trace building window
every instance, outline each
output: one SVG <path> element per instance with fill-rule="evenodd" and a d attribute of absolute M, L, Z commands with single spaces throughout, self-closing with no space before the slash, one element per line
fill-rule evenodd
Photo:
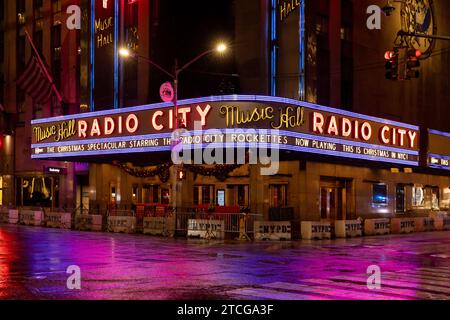
<path fill-rule="evenodd" d="M 275 208 L 286 207 L 287 205 L 287 185 L 283 185 L 279 184 L 281 185 L 270 185 L 269 188 L 269 204 L 271 208 Z"/>
<path fill-rule="evenodd" d="M 406 202 L 405 193 L 405 187 L 400 185 L 396 187 L 396 212 L 399 213 L 404 213 L 405 211 L 406 205 L 405 207 Z"/>
<path fill-rule="evenodd" d="M 26 41 L 25 36 L 19 36 L 17 40 L 16 48 L 17 52 L 17 75 L 21 75 L 25 68 L 26 63 L 25 60 L 25 55 Z"/>
<path fill-rule="evenodd" d="M 414 186 L 412 189 L 412 203 L 413 207 L 423 207 L 425 203 L 425 189 L 421 186 Z"/>
<path fill-rule="evenodd" d="M 432 210 L 440 210 L 440 189 L 438 188 L 432 188 L 431 190 Z"/>
<path fill-rule="evenodd" d="M 194 186 L 194 205 L 209 205 L 213 203 L 214 203 L 214 198 L 215 186 L 213 185 L 201 185 L 199 186 Z"/>
<path fill-rule="evenodd" d="M 43 0 L 34 0 L 33 3 L 34 17 L 36 20 L 41 19 L 43 18 L 42 9 L 43 4 Z"/>
<path fill-rule="evenodd" d="M 160 187 L 156 185 L 144 185 L 143 188 L 143 195 L 142 200 L 143 198 L 143 203 L 148 204 L 157 204 L 160 202 L 159 197 L 159 193 Z"/>
<path fill-rule="evenodd" d="M 139 186 L 136 185 L 132 186 L 132 199 L 133 203 L 139 202 L 138 201 L 138 187 Z"/>
<path fill-rule="evenodd" d="M 18 178 L 17 185 L 19 186 L 17 189 L 17 198 L 21 206 L 50 207 L 59 207 L 59 187 L 58 189 L 59 182 L 57 177 L 51 178 L 52 177 L 34 176 Z"/>
<path fill-rule="evenodd" d="M 380 207 L 386 207 L 388 204 L 387 184 L 373 184 L 372 189 L 372 206 L 377 208 Z"/>
<path fill-rule="evenodd" d="M 33 40 L 36 48 L 40 55 L 42 56 L 43 50 L 43 31 L 41 30 L 39 30 L 34 33 Z"/>
<path fill-rule="evenodd" d="M 0 206 L 4 205 L 3 204 L 3 178 L 4 177 L 0 176 Z"/>
<path fill-rule="evenodd" d="M 59 0 L 52 0 L 52 10 L 53 14 L 61 13 L 61 1 Z"/>

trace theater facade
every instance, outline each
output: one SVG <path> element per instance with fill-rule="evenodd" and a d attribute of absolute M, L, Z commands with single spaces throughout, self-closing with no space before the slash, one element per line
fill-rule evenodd
<path fill-rule="evenodd" d="M 260 215 L 262 220 L 317 221 L 323 221 L 407 217 L 427 217 L 439 212 L 450 211 L 450 134 L 407 124 L 285 98 L 269 96 L 232 95 L 185 100 L 179 103 L 178 116 L 184 124 L 176 129 L 175 107 L 170 102 L 120 109 L 32 120 L 32 161 L 55 161 L 55 167 L 45 167 L 39 179 L 18 181 L 16 194 L 21 197 L 38 192 L 48 207 L 71 206 L 106 212 L 112 208 L 135 210 L 150 205 L 170 207 L 182 211 L 198 208 L 232 208 Z M 174 153 L 182 160 L 174 164 Z"/>

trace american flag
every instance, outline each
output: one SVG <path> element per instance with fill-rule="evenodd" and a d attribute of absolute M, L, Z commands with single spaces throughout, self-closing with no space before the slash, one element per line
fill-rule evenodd
<path fill-rule="evenodd" d="M 17 80 L 17 85 L 29 95 L 33 98 L 35 103 L 40 104 L 44 104 L 48 102 L 52 96 L 53 92 L 52 84 L 49 80 L 43 68 L 36 57 L 33 55 L 30 59 L 24 72 Z"/>

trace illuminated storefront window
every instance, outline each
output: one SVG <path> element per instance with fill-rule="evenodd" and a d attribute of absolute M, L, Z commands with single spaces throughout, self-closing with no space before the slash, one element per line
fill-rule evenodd
<path fill-rule="evenodd" d="M 372 191 L 372 206 L 376 208 L 382 207 L 386 207 L 388 204 L 387 184 L 373 184 Z"/>
<path fill-rule="evenodd" d="M 287 185 L 270 185 L 269 188 L 269 204 L 271 208 L 275 208 L 286 207 L 287 205 Z"/>
<path fill-rule="evenodd" d="M 425 189 L 421 186 L 414 186 L 412 189 L 412 203 L 413 207 L 423 207 L 425 204 Z"/>
<path fill-rule="evenodd" d="M 56 177 L 50 177 L 37 176 L 33 177 L 26 177 L 18 178 L 17 181 L 19 187 L 17 189 L 17 195 L 18 203 L 23 206 L 55 207 L 59 207 L 59 179 Z"/>

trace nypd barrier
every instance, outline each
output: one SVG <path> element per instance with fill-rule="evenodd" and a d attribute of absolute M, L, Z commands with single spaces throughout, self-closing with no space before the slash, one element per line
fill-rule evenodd
<path fill-rule="evenodd" d="M 10 209 L 9 211 L 8 209 L 9 217 L 9 224 L 18 224 L 19 222 L 19 211 L 15 209 Z"/>
<path fill-rule="evenodd" d="M 164 217 L 145 217 L 143 221 L 143 233 L 151 235 L 158 236 L 174 237 L 175 233 L 175 224 L 176 219 L 174 214 Z"/>
<path fill-rule="evenodd" d="M 415 231 L 418 232 L 427 232 L 436 231 L 437 229 L 435 223 L 436 223 L 436 219 L 434 218 L 425 217 L 421 217 L 419 218 L 415 218 L 416 222 L 415 223 Z"/>
<path fill-rule="evenodd" d="M 103 219 L 102 215 L 101 215 L 80 214 L 75 216 L 75 228 L 76 230 L 85 231 L 102 231 L 102 219 Z"/>
<path fill-rule="evenodd" d="M 20 210 L 19 213 L 19 224 L 31 226 L 41 226 L 44 220 L 44 212 L 41 210 Z"/>
<path fill-rule="evenodd" d="M 302 239 L 308 240 L 317 239 L 331 239 L 331 235 L 332 231 L 331 224 L 330 222 L 305 221 L 304 221 L 301 224 L 301 233 Z"/>
<path fill-rule="evenodd" d="M 136 229 L 136 217 L 132 216 L 109 216 L 108 219 L 107 223 L 107 227 L 109 232 L 120 233 L 134 233 Z"/>
<path fill-rule="evenodd" d="M 395 218 L 391 219 L 391 231 L 393 234 L 397 234 L 412 233 L 416 231 L 416 218 Z"/>
<path fill-rule="evenodd" d="M 67 229 L 71 229 L 71 213 L 56 212 L 52 212 L 50 213 L 46 213 L 45 216 L 45 223 L 46 227 L 53 228 Z"/>
<path fill-rule="evenodd" d="M 291 229 L 291 222 L 287 221 L 288 222 L 280 222 L 258 221 L 254 221 L 254 233 L 255 231 L 254 240 L 258 240 L 287 241 L 291 240 L 292 236 Z"/>
<path fill-rule="evenodd" d="M 224 220 L 202 219 L 188 219 L 188 237 L 198 237 L 202 239 L 224 239 L 225 234 L 224 225 Z"/>
<path fill-rule="evenodd" d="M 8 208 L 4 207 L 0 207 L 0 223 L 8 223 L 9 221 L 9 212 Z"/>
<path fill-rule="evenodd" d="M 368 219 L 364 221 L 364 233 L 366 236 L 379 235 L 386 235 L 390 234 L 391 230 L 390 229 L 390 219 Z"/>
<path fill-rule="evenodd" d="M 335 222 L 335 231 L 336 237 L 341 238 L 361 237 L 362 235 L 362 229 L 363 231 L 362 222 L 359 220 L 338 220 L 336 221 Z"/>

